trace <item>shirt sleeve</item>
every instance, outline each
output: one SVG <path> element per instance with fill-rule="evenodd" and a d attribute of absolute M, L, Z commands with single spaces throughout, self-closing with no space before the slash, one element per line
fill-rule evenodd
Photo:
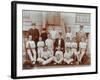
<path fill-rule="evenodd" d="M 34 43 L 34 48 L 36 48 L 35 43 L 36 42 L 32 42 Z"/>
<path fill-rule="evenodd" d="M 66 53 L 64 53 L 64 59 L 66 57 Z"/>
<path fill-rule="evenodd" d="M 81 41 L 79 44 L 79 48 L 81 48 Z"/>
<path fill-rule="evenodd" d="M 43 41 L 43 48 L 45 44 Z"/>
<path fill-rule="evenodd" d="M 39 41 L 37 44 L 37 47 L 39 47 Z"/>
<path fill-rule="evenodd" d="M 26 48 L 29 48 L 29 42 L 26 42 Z"/>
<path fill-rule="evenodd" d="M 47 40 L 45 40 L 46 47 L 48 45 L 47 42 Z"/>

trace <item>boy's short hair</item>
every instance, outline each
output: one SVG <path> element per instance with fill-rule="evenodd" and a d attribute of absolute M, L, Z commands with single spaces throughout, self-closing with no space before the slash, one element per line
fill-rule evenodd
<path fill-rule="evenodd" d="M 80 28 L 83 28 L 83 25 L 80 25 Z"/>
<path fill-rule="evenodd" d="M 62 32 L 59 32 L 59 35 L 62 35 Z"/>
<path fill-rule="evenodd" d="M 33 23 L 30 25 L 35 26 L 36 26 L 36 23 Z"/>
<path fill-rule="evenodd" d="M 42 30 L 46 30 L 46 28 L 42 28 Z"/>

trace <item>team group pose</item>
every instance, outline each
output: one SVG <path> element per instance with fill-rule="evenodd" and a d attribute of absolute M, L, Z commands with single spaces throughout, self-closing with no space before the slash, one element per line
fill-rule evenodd
<path fill-rule="evenodd" d="M 26 51 L 25 49 L 27 56 L 28 54 L 29 60 L 30 60 L 32 64 L 36 64 L 37 63 L 42 65 L 53 64 L 84 64 L 85 60 L 83 59 L 87 59 L 83 56 L 86 56 L 89 51 L 89 49 L 88 42 L 89 44 L 88 38 L 90 38 L 86 36 L 86 34 L 83 29 L 83 27 L 81 24 L 80 28 L 79 32 L 78 32 L 74 34 L 76 36 L 73 36 L 72 31 L 71 33 L 71 29 L 72 28 L 68 27 L 68 32 L 67 30 L 66 35 L 64 39 L 63 36 L 62 32 L 57 32 L 54 27 L 53 30 L 49 31 L 48 32 L 45 28 L 43 29 L 42 30 L 40 34 L 40 32 L 35 26 L 35 24 L 31 24 L 34 26 L 34 29 L 31 29 L 27 32 L 29 33 L 28 38 L 28 40 L 24 43 L 26 44 L 25 47 Z"/>

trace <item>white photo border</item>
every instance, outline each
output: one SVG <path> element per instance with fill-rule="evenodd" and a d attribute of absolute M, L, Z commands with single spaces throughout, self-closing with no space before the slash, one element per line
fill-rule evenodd
<path fill-rule="evenodd" d="M 25 78 L 44 76 L 48 76 L 65 75 L 86 74 L 97 73 L 97 7 L 95 6 L 89 6 L 73 5 L 57 4 L 47 3 L 43 3 L 27 2 L 14 1 L 12 2 L 13 6 L 12 4 L 13 8 L 15 5 L 15 10 L 12 11 L 12 13 L 13 13 L 15 17 L 11 16 L 16 19 L 15 22 L 13 20 L 15 19 L 12 20 L 13 24 L 12 22 L 12 27 L 16 26 L 15 30 L 13 27 L 13 29 L 11 29 L 16 31 L 14 32 L 16 37 L 12 36 L 14 41 L 16 42 L 14 43 L 13 44 L 17 43 L 15 44 L 17 45 L 13 45 L 12 50 L 13 48 L 12 53 L 12 57 L 13 57 L 12 59 L 16 61 L 12 61 L 12 65 L 13 69 L 12 70 L 12 74 L 14 73 L 14 75 L 12 75 L 12 79 L 13 78 L 23 78 L 27 77 Z M 57 68 L 41 69 L 24 70 L 22 68 L 22 12 L 23 8 L 25 10 L 29 10 L 50 11 L 68 12 L 76 12 L 87 13 L 91 13 L 91 42 L 92 42 L 91 47 L 91 60 L 92 58 L 91 64 L 90 66 L 78 67 L 80 66 L 76 67 L 69 67 Z M 14 57 L 14 52 L 16 53 Z M 17 47 L 14 47 L 15 46 Z M 17 49 L 14 49 L 15 48 Z"/>

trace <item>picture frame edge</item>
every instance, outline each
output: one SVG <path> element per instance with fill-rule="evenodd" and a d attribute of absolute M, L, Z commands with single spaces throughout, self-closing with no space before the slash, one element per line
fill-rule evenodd
<path fill-rule="evenodd" d="M 11 1 L 11 78 L 14 79 L 18 79 L 31 78 L 46 77 L 62 76 L 67 76 L 78 75 L 93 74 L 98 74 L 98 6 L 93 6 L 85 5 L 81 5 L 67 4 L 52 3 L 35 2 L 21 1 Z M 79 73 L 73 73 L 63 74 L 59 74 L 45 75 L 31 76 L 19 76 L 21 77 L 17 76 L 17 67 L 16 69 L 17 61 L 17 56 L 14 55 L 18 55 L 16 53 L 17 42 L 16 38 L 17 40 L 17 34 L 16 36 L 17 32 L 16 30 L 17 28 L 17 19 L 16 21 L 17 17 L 16 15 L 17 11 L 17 4 L 35 4 L 38 5 L 36 4 L 41 5 L 46 5 L 57 6 L 55 5 L 60 6 L 73 7 L 88 8 L 92 8 L 96 9 L 96 66 L 95 64 L 96 68 L 96 71 L 94 72 L 87 72 L 81 73 L 83 72 Z"/>

